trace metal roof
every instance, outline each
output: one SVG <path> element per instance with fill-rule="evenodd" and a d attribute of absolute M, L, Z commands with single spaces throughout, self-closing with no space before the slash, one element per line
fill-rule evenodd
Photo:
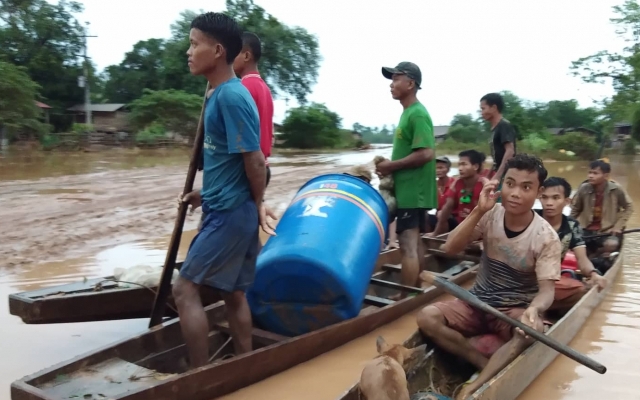
<path fill-rule="evenodd" d="M 51 109 L 52 107 L 44 103 L 37 101 L 35 101 L 35 105 L 40 108 L 43 109 Z"/>
<path fill-rule="evenodd" d="M 90 104 L 90 112 L 114 112 L 119 110 L 127 104 L 119 104 L 113 103 L 111 104 Z M 85 104 L 79 104 L 67 109 L 70 111 L 85 112 Z"/>

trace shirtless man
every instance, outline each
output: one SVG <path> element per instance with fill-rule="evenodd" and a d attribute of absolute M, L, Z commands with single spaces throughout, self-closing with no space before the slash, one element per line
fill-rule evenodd
<path fill-rule="evenodd" d="M 563 215 L 563 210 L 571 201 L 570 195 L 572 190 L 571 185 L 562 177 L 550 177 L 543 183 L 544 188 L 540 198 L 543 209 L 537 212 L 557 231 L 562 247 L 561 261 L 570 249 L 574 253 L 580 270 L 583 276 L 588 279 L 601 290 L 606 287 L 607 281 L 593 265 L 587 254 L 586 245 L 584 241 L 580 224 L 574 218 Z M 549 310 L 567 311 L 575 305 L 587 291 L 588 287 L 579 280 L 563 276 L 556 283 L 554 303 Z"/>
<path fill-rule="evenodd" d="M 541 217 L 531 210 L 541 191 L 547 172 L 539 158 L 525 154 L 519 154 L 507 161 L 502 194 L 495 191 L 499 182 L 493 179 L 484 186 L 478 204 L 468 217 L 450 234 L 442 249 L 449 254 L 458 254 L 472 241 L 483 238 L 484 252 L 475 284 L 471 291 L 481 300 L 538 331 L 543 332 L 543 321 L 541 316 L 551 305 L 554 299 L 554 284 L 560 277 L 561 244 L 553 228 Z M 420 330 L 442 348 L 449 352 L 465 359 L 480 370 L 479 376 L 464 387 L 457 399 L 465 399 L 505 367 L 531 344 L 531 339 L 508 324 L 478 310 L 459 300 L 436 303 L 426 307 L 418 314 L 417 321 Z M 467 338 L 487 333 L 495 333 L 506 342 L 489 360 L 470 344 Z M 496 204 L 497 197 L 502 196 L 503 204 Z"/>
<path fill-rule="evenodd" d="M 611 165 L 603 160 L 597 160 L 590 163 L 587 182 L 583 183 L 578 189 L 573 199 L 571 207 L 571 217 L 575 218 L 584 229 L 585 237 L 603 233 L 610 233 L 611 236 L 598 239 L 587 239 L 587 248 L 591 254 L 596 253 L 607 241 L 615 243 L 612 250 L 607 248 L 608 252 L 617 250 L 620 242 L 618 237 L 625 227 L 633 212 L 633 205 L 630 197 L 622 187 L 610 179 Z"/>

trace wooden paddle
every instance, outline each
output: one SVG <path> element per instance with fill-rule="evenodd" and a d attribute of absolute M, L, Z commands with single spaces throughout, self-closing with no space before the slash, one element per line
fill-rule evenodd
<path fill-rule="evenodd" d="M 598 234 L 586 236 L 582 236 L 585 240 L 590 239 L 603 237 L 614 236 L 610 233 L 601 233 L 603 234 Z M 640 232 L 640 228 L 634 228 L 636 229 L 631 229 L 621 232 L 621 236 L 622 235 L 630 233 L 636 233 Z"/>
<path fill-rule="evenodd" d="M 466 290 L 449 281 L 434 275 L 424 270 L 419 277 L 426 282 L 444 289 L 448 293 L 480 310 L 492 315 L 501 320 L 508 323 L 514 327 L 519 328 L 529 336 L 539 341 L 562 354 L 595 371 L 601 374 L 606 373 L 606 367 L 587 356 L 578 352 L 571 348 L 558 342 L 554 339 L 544 334 L 539 332 L 517 320 L 513 319 L 478 299 L 478 298 Z"/>
<path fill-rule="evenodd" d="M 171 282 L 178 252 L 184 224 L 189 204 L 180 202 L 179 207 L 172 234 L 161 277 L 150 318 L 149 328 L 153 327 L 161 323 L 165 313 L 166 304 L 171 286 Z M 207 94 L 211 86 L 207 84 L 201 113 L 195 137 L 188 171 L 183 191 L 183 195 L 192 191 L 203 147 L 204 133 L 204 117 Z"/>

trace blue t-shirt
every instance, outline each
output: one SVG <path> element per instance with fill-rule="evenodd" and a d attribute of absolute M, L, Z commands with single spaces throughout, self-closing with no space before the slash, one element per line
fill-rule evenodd
<path fill-rule="evenodd" d="M 233 209 L 249 199 L 251 195 L 250 186 L 246 173 L 242 153 L 260 151 L 259 132 L 259 117 L 256 105 L 249 92 L 241 83 L 239 78 L 233 78 L 217 87 L 206 103 L 204 127 L 205 134 L 203 148 L 204 160 L 202 197 L 203 203 L 210 211 L 221 211 Z"/>

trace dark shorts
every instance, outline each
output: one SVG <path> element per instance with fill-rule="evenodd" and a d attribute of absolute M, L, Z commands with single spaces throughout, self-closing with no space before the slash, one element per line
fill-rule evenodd
<path fill-rule="evenodd" d="M 427 221 L 429 226 L 429 230 L 433 232 L 433 231 L 437 225 L 438 221 L 437 215 L 427 214 Z M 456 219 L 452 216 L 451 215 L 448 219 L 448 231 L 446 232 L 450 232 L 455 229 L 458 225 L 458 223 Z"/>
<path fill-rule="evenodd" d="M 186 258 L 180 272 L 180 276 L 196 284 L 209 286 L 226 292 L 245 291 L 254 281 L 256 262 L 259 250 L 258 217 L 258 211 L 253 200 L 249 199 L 234 209 L 220 212 L 207 209 L 206 203 L 203 207 L 204 218 L 201 229 L 194 238 L 191 244 Z"/>
<path fill-rule="evenodd" d="M 427 213 L 429 209 L 422 208 L 404 209 L 396 209 L 396 233 L 399 234 L 404 231 L 419 228 L 420 233 L 427 233 Z"/>
<path fill-rule="evenodd" d="M 601 234 L 597 231 L 595 231 L 584 229 L 583 232 L 583 238 L 586 244 L 587 250 L 589 254 L 595 253 L 600 248 L 604 247 L 605 242 L 611 238 L 616 240 L 620 243 L 620 238 L 616 236 L 604 236 L 596 238 L 590 239 L 589 236 Z"/>

